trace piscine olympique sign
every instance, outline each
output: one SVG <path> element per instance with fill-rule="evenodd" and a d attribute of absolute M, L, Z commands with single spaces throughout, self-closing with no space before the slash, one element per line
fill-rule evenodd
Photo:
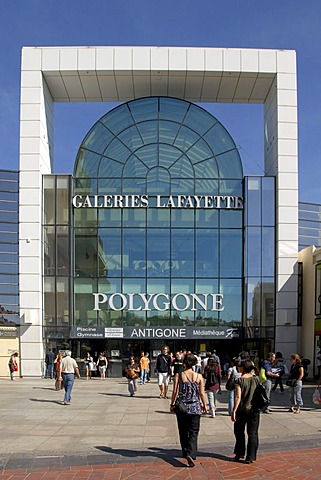
<path fill-rule="evenodd" d="M 117 327 L 75 326 L 71 328 L 70 337 L 77 339 L 112 338 L 131 339 L 135 340 L 144 339 L 203 339 L 206 337 L 208 339 L 232 339 L 241 337 L 241 327 L 193 327 L 189 326 L 169 327 L 131 327 L 127 326 L 123 327 Z"/>
<path fill-rule="evenodd" d="M 78 194 L 72 197 L 72 203 L 75 209 L 84 208 L 146 208 L 150 207 L 157 208 L 200 209 L 243 209 L 243 197 L 238 196 L 218 195 L 171 195 L 167 196 L 159 195 L 154 196 L 144 195 L 80 195 Z"/>

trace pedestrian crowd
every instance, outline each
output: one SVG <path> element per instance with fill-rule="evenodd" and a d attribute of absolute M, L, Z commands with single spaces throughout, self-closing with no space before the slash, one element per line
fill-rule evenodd
<path fill-rule="evenodd" d="M 186 460 L 189 467 L 193 467 L 196 461 L 198 437 L 200 429 L 201 417 L 207 415 L 211 418 L 215 418 L 217 409 L 217 396 L 222 393 L 222 378 L 226 378 L 225 389 L 228 395 L 228 412 L 233 423 L 235 440 L 234 453 L 234 461 L 255 462 L 259 443 L 260 414 L 270 414 L 271 392 L 278 389 L 282 395 L 285 390 L 284 383 L 289 389 L 289 413 L 300 414 L 303 406 L 302 393 L 302 383 L 307 375 L 307 368 L 310 362 L 296 353 L 290 355 L 288 368 L 281 352 L 270 352 L 262 360 L 256 351 L 251 355 L 247 352 L 242 352 L 231 359 L 226 355 L 221 361 L 216 351 L 201 353 L 182 350 L 171 354 L 168 347 L 164 345 L 156 358 L 154 374 L 157 375 L 160 399 L 169 399 L 169 386 L 172 382 L 169 411 L 176 414 L 180 442 L 183 456 Z M 55 355 L 49 348 L 45 358 L 45 378 L 55 378 L 55 390 L 65 389 L 62 404 L 71 405 L 71 395 L 75 379 L 80 377 L 79 367 L 70 350 Z M 124 371 L 127 381 L 129 396 L 134 397 L 138 389 L 138 385 L 144 385 L 151 381 L 152 367 L 148 352 L 141 352 L 139 359 L 131 355 Z M 105 380 L 108 363 L 106 355 L 102 352 L 93 358 L 88 351 L 84 360 L 87 381 L 91 379 L 94 372 L 98 373 L 101 380 Z M 14 380 L 14 372 L 18 371 L 18 352 L 13 352 L 8 363 L 11 380 Z M 321 359 L 321 348 L 317 353 Z M 317 387 L 321 386 L 321 375 Z M 320 374 L 321 368 L 317 368 Z"/>

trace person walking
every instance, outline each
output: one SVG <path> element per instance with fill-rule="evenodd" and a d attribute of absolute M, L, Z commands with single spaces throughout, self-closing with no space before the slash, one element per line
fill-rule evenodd
<path fill-rule="evenodd" d="M 62 389 L 63 389 L 63 383 L 60 379 L 61 364 L 63 357 L 62 353 L 58 353 L 54 361 L 55 369 L 55 390 L 58 391 Z"/>
<path fill-rule="evenodd" d="M 184 371 L 175 375 L 173 383 L 173 390 L 171 398 L 170 411 L 173 414 L 176 399 L 179 395 L 187 410 L 184 413 L 178 412 L 176 414 L 183 459 L 186 458 L 189 467 L 194 467 L 197 454 L 197 444 L 200 425 L 201 414 L 206 412 L 206 399 L 204 387 L 204 383 L 202 375 L 193 371 L 193 368 L 196 364 L 197 360 L 193 354 L 187 354 L 184 358 L 183 362 L 184 366 Z"/>
<path fill-rule="evenodd" d="M 289 387 L 290 397 L 290 401 L 291 405 L 289 411 L 293 413 L 299 414 L 303 405 L 302 394 L 302 380 L 304 376 L 304 369 L 301 360 L 300 355 L 296 354 L 292 354 L 290 357 L 291 366 L 288 379 L 286 383 Z"/>
<path fill-rule="evenodd" d="M 272 386 L 272 378 L 276 378 L 279 377 L 279 373 L 273 373 L 272 370 L 272 365 L 275 360 L 275 353 L 270 352 L 262 363 L 262 368 L 264 369 L 265 373 L 265 381 L 261 381 L 265 389 L 267 397 L 270 403 L 271 390 Z M 265 407 L 261 412 L 266 414 L 271 413 L 271 412 L 268 407 Z"/>
<path fill-rule="evenodd" d="M 54 367 L 55 356 L 51 349 L 49 349 L 45 357 L 46 370 L 45 371 L 45 377 L 43 378 L 48 378 L 53 379 Z"/>
<path fill-rule="evenodd" d="M 220 366 L 216 361 L 215 357 L 210 357 L 204 371 L 205 385 L 205 390 L 208 398 L 209 410 L 208 412 L 212 419 L 215 417 L 216 407 L 216 394 L 220 391 L 221 385 L 221 370 Z"/>
<path fill-rule="evenodd" d="M 239 361 L 238 357 L 234 357 L 231 362 L 231 365 L 227 373 L 227 380 L 226 384 L 230 379 L 233 386 L 234 383 L 234 387 L 230 390 L 228 390 L 228 412 L 231 417 L 234 405 L 235 389 L 235 379 L 241 377 L 241 373 L 238 371 L 238 367 Z"/>
<path fill-rule="evenodd" d="M 71 401 L 71 394 L 74 382 L 74 377 L 80 378 L 78 365 L 75 360 L 71 356 L 72 352 L 68 349 L 65 353 L 65 357 L 62 360 L 60 364 L 60 373 L 59 377 L 63 382 L 63 384 L 65 391 L 64 399 L 62 403 L 65 405 L 70 405 Z"/>
<path fill-rule="evenodd" d="M 14 373 L 18 371 L 18 364 L 17 360 L 19 355 L 17 351 L 10 356 L 8 364 L 10 374 L 10 378 L 12 381 L 15 380 L 14 375 Z"/>
<path fill-rule="evenodd" d="M 137 386 L 139 374 L 140 372 L 139 365 L 137 364 L 134 356 L 130 356 L 129 358 L 129 362 L 127 365 L 126 372 L 125 370 L 126 377 L 128 381 L 128 390 L 131 397 L 133 397 L 137 391 Z"/>
<path fill-rule="evenodd" d="M 171 357 L 168 353 L 169 349 L 165 344 L 161 349 L 161 354 L 158 355 L 156 361 L 156 370 L 158 374 L 158 382 L 160 393 L 159 398 L 167 398 L 168 387 L 171 371 L 171 367 L 172 361 Z"/>
<path fill-rule="evenodd" d="M 316 354 L 316 358 L 315 362 L 317 370 L 317 378 L 319 379 L 321 376 L 321 347 L 318 347 Z"/>
<path fill-rule="evenodd" d="M 260 384 L 259 380 L 255 375 L 256 370 L 253 362 L 249 359 L 243 359 L 240 363 L 238 367 L 242 377 L 235 379 L 235 399 L 231 419 L 234 424 L 235 445 L 234 450 L 234 461 L 240 461 L 246 454 L 245 463 L 251 463 L 256 460 L 259 441 L 258 433 L 260 418 L 260 411 L 253 408 L 251 403 L 255 389 Z M 248 440 L 246 448 L 245 432 L 245 427 L 247 430 Z"/>
<path fill-rule="evenodd" d="M 86 379 L 88 380 L 92 378 L 92 372 L 94 369 L 94 363 L 93 358 L 90 354 L 90 352 L 87 352 L 84 360 L 86 371 Z"/>
<path fill-rule="evenodd" d="M 98 357 L 97 362 L 97 366 L 100 374 L 100 378 L 103 382 L 105 380 L 106 376 L 106 372 L 108 364 L 108 361 L 104 353 L 102 352 L 101 352 Z"/>
<path fill-rule="evenodd" d="M 147 375 L 149 368 L 149 360 L 147 356 L 146 356 L 144 352 L 141 352 L 140 365 L 140 384 L 144 386 L 147 380 Z"/>

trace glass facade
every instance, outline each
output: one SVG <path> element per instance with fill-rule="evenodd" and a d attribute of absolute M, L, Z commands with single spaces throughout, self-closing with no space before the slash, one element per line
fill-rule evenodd
<path fill-rule="evenodd" d="M 309 246 L 313 245 L 319 248 L 321 247 L 321 205 L 305 202 L 299 202 L 299 251 Z"/>
<path fill-rule="evenodd" d="M 44 337 L 47 347 L 63 347 L 68 346 L 72 316 L 71 312 L 72 306 L 72 248 L 71 235 L 72 231 L 71 222 L 71 177 L 66 175 L 45 175 L 43 179 L 43 204 L 44 208 L 43 227 L 44 259 L 44 312 L 45 312 L 43 325 L 44 331 Z"/>
<path fill-rule="evenodd" d="M 242 326 L 243 251 L 243 210 L 235 205 L 237 198 L 243 198 L 243 175 L 241 161 L 234 142 L 223 126 L 208 112 L 186 101 L 162 97 L 154 97 L 132 101 L 117 107 L 99 120 L 88 133 L 80 148 L 74 170 L 74 192 L 80 202 L 87 195 L 87 208 L 74 208 L 75 275 L 74 310 L 76 325 L 113 327 L 128 326 Z M 216 293 L 224 296 L 224 311 L 213 311 L 206 309 L 184 309 L 186 299 L 181 296 L 176 303 L 162 311 L 152 308 L 147 311 L 130 311 L 126 308 L 117 310 L 103 309 L 97 311 L 93 310 L 93 296 L 95 292 L 107 294 L 155 294 L 162 292 L 172 297 L 180 293 L 187 295 Z M 215 207 L 210 202 L 222 202 L 221 208 Z"/>
<path fill-rule="evenodd" d="M 19 324 L 19 247 L 19 231 L 18 208 L 19 182 L 19 175 L 17 171 L 1 170 L 0 173 L 0 324 L 5 325 L 13 323 Z"/>

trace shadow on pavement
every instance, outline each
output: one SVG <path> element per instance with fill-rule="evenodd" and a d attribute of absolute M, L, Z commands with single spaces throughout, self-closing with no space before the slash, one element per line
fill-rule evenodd
<path fill-rule="evenodd" d="M 48 403 L 52 403 L 60 405 L 62 404 L 62 402 L 57 400 L 38 399 L 36 398 L 29 398 L 29 400 L 35 402 Z"/>

